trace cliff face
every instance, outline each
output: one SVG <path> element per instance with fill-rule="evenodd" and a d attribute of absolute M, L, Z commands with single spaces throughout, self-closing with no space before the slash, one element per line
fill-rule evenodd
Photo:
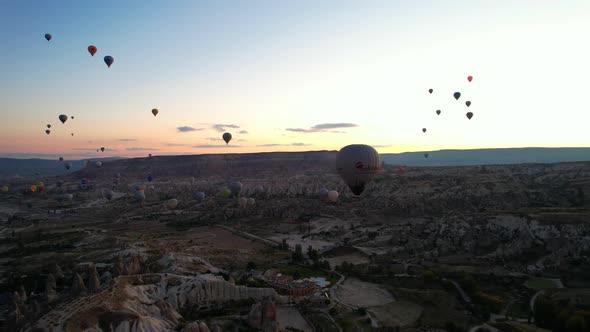
<path fill-rule="evenodd" d="M 35 326 L 39 329 L 52 332 L 90 329 L 97 331 L 141 332 L 150 331 L 173 331 L 176 327 L 181 316 L 178 311 L 186 306 L 198 307 L 205 307 L 215 304 L 219 304 L 232 300 L 240 300 L 252 298 L 261 301 L 264 297 L 278 301 L 285 301 L 284 297 L 277 295 L 273 289 L 267 288 L 250 288 L 243 286 L 236 286 L 213 275 L 202 275 L 195 277 L 190 277 L 168 274 L 148 274 L 133 276 L 121 276 L 116 278 L 114 286 L 108 290 L 100 293 L 80 298 L 57 308 L 41 318 Z M 201 331 L 206 331 L 205 326 L 198 325 Z"/>

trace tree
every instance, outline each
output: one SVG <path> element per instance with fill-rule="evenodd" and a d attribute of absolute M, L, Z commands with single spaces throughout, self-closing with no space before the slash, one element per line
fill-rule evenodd
<path fill-rule="evenodd" d="M 295 251 L 292 256 L 293 261 L 296 262 L 302 262 L 304 261 L 304 257 L 302 252 L 302 248 L 301 244 L 297 244 L 295 247 Z"/>
<path fill-rule="evenodd" d="M 579 315 L 574 315 L 568 319 L 565 325 L 565 331 L 568 332 L 585 332 L 587 329 L 587 325 L 583 317 Z"/>
<path fill-rule="evenodd" d="M 555 304 L 551 301 L 544 298 L 538 298 L 535 302 L 534 307 L 534 311 L 535 325 L 543 328 L 552 329 L 556 322 L 557 310 Z"/>
<path fill-rule="evenodd" d="M 255 270 L 256 268 L 256 264 L 254 262 L 250 261 L 247 264 L 247 270 Z"/>

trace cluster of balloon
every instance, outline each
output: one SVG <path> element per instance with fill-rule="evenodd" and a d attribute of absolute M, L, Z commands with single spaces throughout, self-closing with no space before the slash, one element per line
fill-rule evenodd
<path fill-rule="evenodd" d="M 195 192 L 194 196 L 198 203 L 199 201 L 199 203 L 203 202 L 206 196 L 204 192 L 200 191 L 199 192 Z"/>
<path fill-rule="evenodd" d="M 223 140 L 226 142 L 226 145 L 230 142 L 232 138 L 232 134 L 228 132 L 227 132 L 222 135 Z"/>
<path fill-rule="evenodd" d="M 241 197 L 238 199 L 238 203 L 241 208 L 244 208 L 248 206 L 253 206 L 257 203 L 256 202 L 254 198 L 249 198 Z"/>
<path fill-rule="evenodd" d="M 170 210 L 172 210 L 176 208 L 178 204 L 178 200 L 176 199 L 170 199 L 165 203 L 165 207 Z"/>
<path fill-rule="evenodd" d="M 371 181 L 376 174 L 381 173 L 383 169 L 379 154 L 374 148 L 368 145 L 360 144 L 354 144 L 343 147 L 338 153 L 336 157 L 336 167 L 339 174 L 352 192 L 354 197 L 359 197 L 364 190 L 366 185 Z"/>

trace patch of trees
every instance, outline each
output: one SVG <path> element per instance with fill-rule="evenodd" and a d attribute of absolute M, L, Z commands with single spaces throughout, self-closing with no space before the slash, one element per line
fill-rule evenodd
<path fill-rule="evenodd" d="M 590 332 L 590 311 L 577 308 L 576 306 L 570 303 L 558 302 L 550 300 L 545 297 L 541 297 L 536 300 L 534 308 L 535 314 L 534 312 L 535 324 L 539 327 L 549 329 L 556 332 Z"/>

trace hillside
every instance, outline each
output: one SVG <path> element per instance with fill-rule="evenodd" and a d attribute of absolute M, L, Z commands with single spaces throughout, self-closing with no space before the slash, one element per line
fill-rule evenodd
<path fill-rule="evenodd" d="M 0 177 L 27 176 L 33 176 L 37 173 L 44 176 L 62 175 L 84 168 L 84 160 L 67 160 L 73 165 L 69 171 L 64 168 L 64 163 L 57 160 L 37 159 L 24 159 L 4 158 L 0 158 Z M 118 156 L 113 158 L 99 158 L 91 159 L 94 161 L 108 161 L 120 159 Z"/>

